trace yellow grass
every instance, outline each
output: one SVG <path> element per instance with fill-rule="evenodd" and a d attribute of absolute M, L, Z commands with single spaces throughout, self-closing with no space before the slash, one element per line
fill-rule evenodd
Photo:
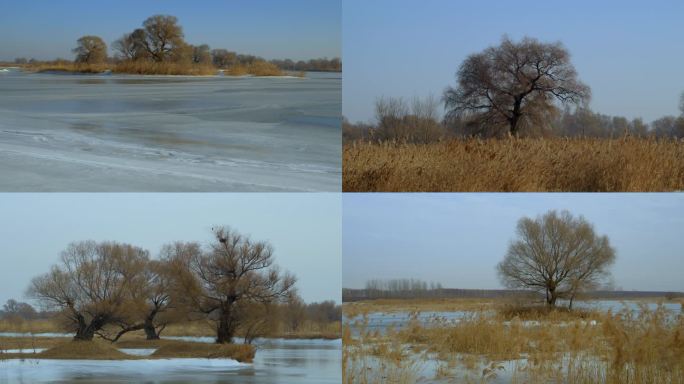
<path fill-rule="evenodd" d="M 492 315 L 477 311 L 456 324 L 437 320 L 425 326 L 414 318 L 407 327 L 397 330 L 389 329 L 383 334 L 369 330 L 367 318 L 355 324 L 344 324 L 343 374 L 345 383 L 379 383 L 385 381 L 374 373 L 385 370 L 384 375 L 405 376 L 417 365 L 428 360 L 438 361 L 434 379 L 446 378 L 448 382 L 487 382 L 503 369 L 503 362 L 524 359 L 516 363 L 513 372 L 513 382 L 526 383 L 631 383 L 635 384 L 684 383 L 684 317 L 668 318 L 664 306 L 650 312 L 644 306 L 639 314 L 627 311 L 616 314 L 593 312 L 541 311 L 523 311 L 523 316 L 510 318 L 511 310 Z M 357 335 L 352 334 L 352 327 L 358 331 Z M 408 379 L 399 382 L 412 382 Z"/>
<path fill-rule="evenodd" d="M 112 69 L 112 73 L 138 74 L 143 75 L 184 75 L 205 76 L 216 75 L 217 71 L 216 68 L 210 65 L 205 65 L 178 63 L 170 63 L 164 62 L 160 63 L 150 62 L 129 62 L 127 61 L 116 64 Z"/>
<path fill-rule="evenodd" d="M 270 337 L 296 339 L 312 339 L 316 338 L 329 339 L 339 339 L 341 335 L 341 322 L 319 323 L 307 321 L 295 332 L 276 329 L 266 336 Z M 57 319 L 42 319 L 26 320 L 18 318 L 12 320 L 0 319 L 0 332 L 35 333 L 62 333 L 66 331 L 60 325 Z M 162 336 L 183 336 L 212 337 L 216 336 L 215 324 L 211 321 L 199 320 L 169 324 L 163 331 Z M 140 330 L 125 334 L 121 340 L 138 339 L 145 339 L 144 331 Z M 25 339 L 23 338 L 0 338 L 0 342 L 4 339 Z M 35 340 L 43 340 L 47 338 L 40 337 Z M 241 337 L 238 333 L 237 338 Z"/>
<path fill-rule="evenodd" d="M 68 62 L 58 62 L 56 63 L 46 63 L 28 64 L 22 67 L 25 70 L 31 72 L 57 72 L 80 73 L 101 73 L 111 68 L 109 64 L 88 64 Z"/>
<path fill-rule="evenodd" d="M 41 337 L 25 338 L 0 337 L 0 350 L 13 349 L 22 349 L 30 351 L 36 349 L 48 349 L 37 354 L 29 353 L 0 353 L 0 359 L 21 358 L 65 359 L 116 360 L 129 359 L 194 358 L 228 358 L 243 362 L 252 362 L 256 351 L 254 345 L 232 344 L 214 344 L 164 339 L 156 340 L 147 340 L 126 335 L 123 340 L 113 344 L 96 338 L 92 341 L 74 341 L 63 338 L 45 338 Z M 118 348 L 156 348 L 155 353 L 148 357 L 139 357 L 126 354 L 118 350 Z"/>
<path fill-rule="evenodd" d="M 500 299 L 453 298 L 452 298 L 430 298 L 426 299 L 379 299 L 346 303 L 343 306 L 343 311 L 346 316 L 353 317 L 374 312 L 390 313 L 395 312 L 448 311 L 470 311 L 481 310 L 501 303 Z"/>
<path fill-rule="evenodd" d="M 424 145 L 393 143 L 372 144 L 359 142 L 345 145 L 343 152 L 343 190 L 352 192 L 375 191 L 575 191 L 598 192 L 629 191 L 667 191 L 684 190 L 684 141 L 629 138 L 619 139 L 567 138 L 539 139 L 521 139 L 455 140 Z"/>
<path fill-rule="evenodd" d="M 263 61 L 256 61 L 248 65 L 236 65 L 232 66 L 225 70 L 225 75 L 238 76 L 252 75 L 257 76 L 281 76 L 285 73 L 275 65 L 271 63 Z"/>
<path fill-rule="evenodd" d="M 217 71 L 216 68 L 210 65 L 201 65 L 185 63 L 166 63 L 144 62 L 123 62 L 115 64 L 88 64 L 68 62 L 59 62 L 55 63 L 26 64 L 23 69 L 30 72 L 54 72 L 77 73 L 101 73 L 110 70 L 114 73 L 150 75 L 199 75 L 203 76 L 216 75 Z"/>

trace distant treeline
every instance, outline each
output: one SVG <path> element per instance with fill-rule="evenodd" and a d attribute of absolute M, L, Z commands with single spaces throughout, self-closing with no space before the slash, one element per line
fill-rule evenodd
<path fill-rule="evenodd" d="M 417 287 L 413 289 L 378 289 L 374 288 L 357 289 L 343 288 L 342 302 L 350 302 L 366 300 L 385 299 L 456 298 L 474 298 L 487 299 L 510 298 L 537 298 L 541 297 L 538 293 L 525 290 L 497 289 L 466 289 L 444 288 L 427 288 Z M 684 292 L 639 291 L 607 290 L 588 291 L 582 295 L 584 299 L 620 299 L 663 298 L 672 299 L 684 297 Z"/>
<path fill-rule="evenodd" d="M 77 40 L 77 47 L 72 50 L 76 56 L 74 62 L 64 59 L 40 62 L 34 59 L 20 58 L 15 59 L 14 64 L 31 67 L 36 67 L 40 70 L 57 70 L 79 72 L 100 72 L 106 69 L 110 69 L 115 72 L 149 74 L 194 74 L 203 75 L 216 73 L 216 69 L 224 69 L 228 74 L 237 75 L 250 74 L 266 76 L 281 75 L 281 70 L 302 72 L 307 71 L 341 71 L 341 60 L 337 58 L 321 58 L 304 61 L 294 61 L 289 59 L 268 61 L 258 56 L 241 54 L 225 49 L 212 49 L 206 44 L 195 45 L 187 43 L 184 39 L 184 32 L 176 17 L 168 15 L 154 15 L 145 20 L 141 27 L 123 35 L 111 44 L 115 55 L 109 56 L 107 45 L 101 37 L 93 35 L 83 36 Z"/>
<path fill-rule="evenodd" d="M 416 99 L 409 101 L 399 98 L 381 98 L 376 101 L 376 115 L 374 121 L 366 123 L 353 123 L 343 119 L 343 140 L 347 143 L 357 141 L 374 142 L 397 141 L 411 143 L 430 143 L 446 139 L 476 137 L 493 137 L 499 135 L 502 131 L 494 129 L 489 131 L 460 118 L 440 119 L 438 111 L 440 102 L 432 97 L 425 99 Z M 658 119 L 649 124 L 638 118 L 630 120 L 624 117 L 606 115 L 594 112 L 587 108 L 566 108 L 558 113 L 549 116 L 543 124 L 522 126 L 519 133 L 519 137 L 581 137 L 620 138 L 626 136 L 648 138 L 684 138 L 684 101 L 681 116 L 666 116 Z"/>

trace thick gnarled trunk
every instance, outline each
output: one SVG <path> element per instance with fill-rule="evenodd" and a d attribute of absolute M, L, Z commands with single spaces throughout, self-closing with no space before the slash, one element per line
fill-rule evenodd
<path fill-rule="evenodd" d="M 233 316 L 232 309 L 232 305 L 229 303 L 225 303 L 227 304 L 222 305 L 220 310 L 219 317 L 217 325 L 217 334 L 216 343 L 222 344 L 225 343 L 232 343 L 233 338 L 235 333 L 236 325 Z"/>
<path fill-rule="evenodd" d="M 100 330 L 106 323 L 106 319 L 102 316 L 97 316 L 88 323 L 83 316 L 79 314 L 77 317 L 77 322 L 78 324 L 75 336 L 74 336 L 73 340 L 82 341 L 91 341 L 93 338 L 96 332 Z"/>
<path fill-rule="evenodd" d="M 146 335 L 146 339 L 149 340 L 156 340 L 160 339 L 160 336 L 154 324 L 153 319 L 148 317 L 145 321 L 144 324 L 143 328 Z"/>

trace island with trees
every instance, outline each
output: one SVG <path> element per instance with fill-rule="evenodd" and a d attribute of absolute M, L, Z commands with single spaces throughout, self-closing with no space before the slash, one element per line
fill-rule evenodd
<path fill-rule="evenodd" d="M 228 227 L 212 228 L 212 241 L 205 247 L 196 242 L 171 242 L 163 246 L 157 257 L 152 257 L 149 251 L 131 244 L 116 242 L 77 241 L 69 244 L 49 271 L 32 279 L 26 295 L 40 305 L 40 312 L 30 304 L 10 299 L 0 312 L 0 331 L 21 333 L 12 337 L 0 337 L 0 344 L 32 349 L 46 349 L 37 354 L 32 351 L 2 354 L 1 358 L 92 359 L 134 359 L 138 357 L 120 353 L 119 348 L 153 348 L 157 350 L 149 358 L 190 357 L 229 358 L 242 362 L 251 362 L 256 351 L 254 339 L 267 337 L 336 339 L 340 337 L 341 307 L 332 301 L 306 304 L 297 293 L 295 276 L 277 267 L 273 247 L 267 242 L 254 240 Z M 213 338 L 214 344 L 180 340 L 177 336 Z M 30 335 L 44 332 L 61 334 L 58 337 L 34 337 Z M 64 341 L 63 332 L 70 332 L 72 341 Z"/>
<path fill-rule="evenodd" d="M 115 54 L 110 57 L 107 44 L 100 36 L 88 35 L 78 38 L 73 52 L 75 56 L 75 60 L 59 59 L 51 61 L 39 61 L 34 59 L 18 58 L 12 63 L 3 63 L 8 66 L 15 65 L 27 71 L 43 72 L 92 73 L 110 72 L 115 73 L 149 75 L 202 75 L 209 76 L 219 74 L 234 76 L 304 76 L 304 72 L 341 72 L 342 64 L 339 58 L 321 58 L 304 61 L 295 61 L 288 59 L 268 60 L 254 55 L 242 54 L 222 48 L 213 49 L 206 44 L 194 45 L 186 42 L 183 29 L 176 17 L 169 15 L 153 15 L 145 20 L 141 27 L 125 34 L 110 44 Z"/>

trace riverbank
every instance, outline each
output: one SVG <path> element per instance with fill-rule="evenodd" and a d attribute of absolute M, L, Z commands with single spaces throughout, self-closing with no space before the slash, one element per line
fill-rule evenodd
<path fill-rule="evenodd" d="M 2 346 L 11 340 L 13 349 L 24 348 L 48 348 L 54 346 L 56 342 L 63 342 L 65 337 L 72 337 L 64 331 L 56 319 L 34 319 L 30 320 L 20 319 L 8 320 L 3 318 L 0 322 L 0 349 L 7 349 Z M 332 340 L 341 338 L 341 321 L 324 324 L 306 324 L 296 331 L 292 332 L 280 331 L 274 331 L 264 336 L 270 338 L 292 340 L 296 339 L 309 340 L 313 339 Z M 201 321 L 169 324 L 162 333 L 161 337 L 193 337 L 207 339 L 215 337 L 214 325 L 209 322 Z M 121 340 L 129 345 L 134 342 L 147 341 L 144 337 L 144 332 L 140 330 L 127 333 Z M 8 334 L 13 334 L 13 337 L 2 336 L 3 333 Z M 238 334 L 235 339 L 241 339 L 244 335 Z M 34 340 L 38 340 L 39 344 L 33 344 Z"/>
<path fill-rule="evenodd" d="M 256 349 L 253 345 L 241 344 L 212 344 L 188 341 L 170 340 L 130 340 L 119 343 L 109 343 L 101 340 L 83 341 L 65 341 L 57 342 L 53 339 L 46 339 L 44 343 L 40 338 L 32 338 L 28 346 L 28 340 L 20 340 L 18 345 L 7 346 L 9 337 L 0 338 L 0 360 L 19 359 L 100 360 L 127 360 L 150 359 L 185 358 L 231 359 L 240 362 L 248 363 L 252 362 L 255 355 Z M 138 350 L 149 351 L 149 354 L 134 352 Z"/>
<path fill-rule="evenodd" d="M 305 77 L 305 71 L 286 71 L 282 70 L 272 63 L 258 61 L 245 65 L 236 65 L 225 68 L 218 68 L 212 65 L 198 64 L 176 63 L 129 62 L 93 64 L 77 63 L 64 61 L 60 62 L 17 65 L 12 67 L 28 72 L 39 73 L 93 74 L 109 73 L 120 74 L 151 75 L 204 76 L 215 76 L 219 75 L 236 76 L 281 77 Z"/>

